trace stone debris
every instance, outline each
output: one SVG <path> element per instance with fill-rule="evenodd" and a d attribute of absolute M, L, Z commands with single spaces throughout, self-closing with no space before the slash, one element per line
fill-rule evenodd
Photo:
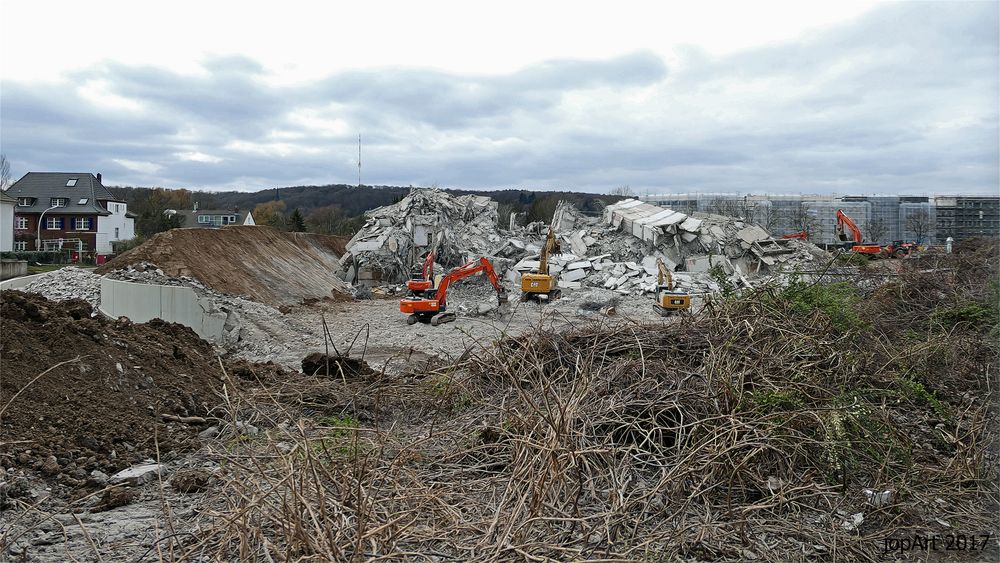
<path fill-rule="evenodd" d="M 76 298 L 85 300 L 97 309 L 100 303 L 100 282 L 101 276 L 90 271 L 71 266 L 67 266 L 43 275 L 25 287 L 25 291 L 41 294 L 48 299 L 60 301 Z"/>
<path fill-rule="evenodd" d="M 365 212 L 366 223 L 347 244 L 347 253 L 341 259 L 344 277 L 349 282 L 375 286 L 384 283 L 399 283 L 407 279 L 414 268 L 419 268 L 422 256 L 433 249 L 436 256 L 436 262 L 446 268 L 454 267 L 481 256 L 493 258 L 518 255 L 528 250 L 520 239 L 503 236 L 498 227 L 498 203 L 488 197 L 471 195 L 454 197 L 441 190 L 415 188 L 398 203 Z"/>

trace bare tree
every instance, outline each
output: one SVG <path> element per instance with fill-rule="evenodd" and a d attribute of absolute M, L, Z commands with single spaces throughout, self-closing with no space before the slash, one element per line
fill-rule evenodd
<path fill-rule="evenodd" d="M 872 217 L 868 222 L 865 229 L 868 237 L 871 242 L 881 244 L 888 231 L 887 226 L 882 218 L 878 217 Z"/>
<path fill-rule="evenodd" d="M 755 208 L 753 215 L 755 222 L 769 232 L 773 231 L 778 225 L 779 215 L 772 205 L 763 205 Z"/>
<path fill-rule="evenodd" d="M 11 186 L 10 168 L 10 164 L 5 155 L 5 154 L 0 153 L 0 191 L 5 191 Z"/>
<path fill-rule="evenodd" d="M 608 194 L 614 196 L 619 196 L 628 198 L 632 198 L 636 197 L 635 192 L 631 189 L 629 185 L 625 184 L 609 190 Z"/>
<path fill-rule="evenodd" d="M 799 232 L 806 231 L 811 235 L 818 229 L 819 223 L 815 210 L 810 210 L 806 202 L 797 202 L 786 211 L 786 221 L 792 228 Z"/>
<path fill-rule="evenodd" d="M 923 242 L 929 233 L 931 228 L 931 221 L 928 212 L 924 209 L 917 209 L 906 218 L 905 223 L 906 230 L 914 234 L 918 242 Z"/>

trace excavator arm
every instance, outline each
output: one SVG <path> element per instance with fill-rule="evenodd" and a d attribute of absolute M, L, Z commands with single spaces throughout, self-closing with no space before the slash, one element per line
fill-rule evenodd
<path fill-rule="evenodd" d="M 548 275 L 548 261 L 550 253 L 554 252 L 558 253 L 560 249 L 559 244 L 556 239 L 552 225 L 550 225 L 548 231 L 545 243 L 540 256 L 538 273 L 544 275 Z"/>
<path fill-rule="evenodd" d="M 465 278 L 476 274 L 480 272 L 484 272 L 496 291 L 498 300 L 501 304 L 507 302 L 507 294 L 489 260 L 483 257 L 476 261 L 470 262 L 464 265 L 454 269 L 442 278 L 441 282 L 436 292 L 435 297 L 439 304 L 440 309 L 444 309 L 446 305 L 447 290 L 451 284 Z"/>
<path fill-rule="evenodd" d="M 664 263 L 662 259 L 658 257 L 657 259 L 658 275 L 658 285 L 662 286 L 666 284 L 667 290 L 674 291 L 673 277 L 669 270 Z"/>
<path fill-rule="evenodd" d="M 840 240 L 844 241 L 853 240 L 854 244 L 861 245 L 863 240 L 862 234 L 856 223 L 845 213 L 841 210 L 838 209 L 836 213 L 836 231 Z M 851 234 L 851 238 L 847 238 L 844 232 L 845 225 L 850 230 Z"/>

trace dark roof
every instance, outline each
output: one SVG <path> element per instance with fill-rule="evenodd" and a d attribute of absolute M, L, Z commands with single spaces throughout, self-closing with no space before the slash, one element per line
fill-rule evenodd
<path fill-rule="evenodd" d="M 111 214 L 98 202 L 106 200 L 125 203 L 111 193 L 92 173 L 65 173 L 29 172 L 11 186 L 7 194 L 13 198 L 28 197 L 35 198 L 34 205 L 26 207 L 18 206 L 17 211 L 27 213 L 39 213 L 51 207 L 50 198 L 67 198 L 67 205 L 52 211 L 56 213 L 100 214 L 104 215 Z M 77 179 L 75 186 L 66 186 L 71 179 Z M 79 203 L 82 199 L 87 199 L 86 203 Z"/>
<path fill-rule="evenodd" d="M 9 196 L 4 192 L 0 192 L 0 201 L 10 203 L 16 203 L 17 200 L 14 198 Z"/>

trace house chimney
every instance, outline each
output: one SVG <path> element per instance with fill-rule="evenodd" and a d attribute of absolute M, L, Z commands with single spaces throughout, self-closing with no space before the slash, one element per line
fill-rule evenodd
<path fill-rule="evenodd" d="M 97 173 L 96 176 L 97 182 L 100 183 L 101 183 L 102 179 L 102 175 L 101 173 Z"/>
<path fill-rule="evenodd" d="M 197 212 L 198 208 L 198 203 L 196 200 L 193 205 L 193 211 Z"/>

